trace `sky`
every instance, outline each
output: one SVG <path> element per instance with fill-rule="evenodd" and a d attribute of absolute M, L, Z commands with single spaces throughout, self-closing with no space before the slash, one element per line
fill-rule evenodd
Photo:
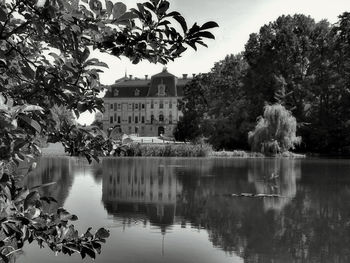
<path fill-rule="evenodd" d="M 209 72 L 215 63 L 223 59 L 229 54 L 236 54 L 244 50 L 244 46 L 248 39 L 251 33 L 258 32 L 261 26 L 273 21 L 280 15 L 292 15 L 298 13 L 309 15 L 317 21 L 325 19 L 332 23 L 336 22 L 339 15 L 346 11 L 350 11 L 350 0 L 240 0 L 169 0 L 171 10 L 180 12 L 185 18 L 189 26 L 195 23 L 202 24 L 209 21 L 216 21 L 220 27 L 210 30 L 215 36 L 216 40 L 205 40 L 209 48 L 199 47 L 197 52 L 189 48 L 180 58 L 173 62 L 170 62 L 167 66 L 169 72 L 179 77 L 183 74 L 195 74 Z M 113 84 L 113 82 L 126 74 L 143 79 L 146 74 L 150 76 L 160 72 L 164 66 L 160 64 L 151 64 L 145 61 L 138 64 L 134 65 L 124 58 L 120 59 L 95 51 L 92 54 L 109 65 L 109 69 L 105 69 L 101 76 L 101 82 L 104 84 Z M 89 114 L 83 114 L 78 121 L 83 124 L 89 124 L 94 120 L 93 115 Z M 123 0 L 129 9 L 135 7 L 137 2 L 145 2 L 134 0 Z"/>

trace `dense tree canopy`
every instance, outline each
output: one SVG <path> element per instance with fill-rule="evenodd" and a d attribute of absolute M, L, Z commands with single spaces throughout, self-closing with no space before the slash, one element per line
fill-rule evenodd
<path fill-rule="evenodd" d="M 221 143 L 213 143 L 218 148 L 230 148 L 247 147 L 247 132 L 252 129 L 266 104 L 280 103 L 295 116 L 298 124 L 298 133 L 304 138 L 297 150 L 330 154 L 350 154 L 350 60 L 350 48 L 349 44 L 350 30 L 350 13 L 345 13 L 339 16 L 339 21 L 333 25 L 324 20 L 316 22 L 310 17 L 299 14 L 292 16 L 281 16 L 275 21 L 261 27 L 260 32 L 251 34 L 240 62 L 246 66 L 233 69 L 226 65 L 226 70 L 223 77 L 214 67 L 211 73 L 205 75 L 206 82 L 195 80 L 186 88 L 192 91 L 185 93 L 184 104 L 184 116 L 178 128 L 189 126 L 188 120 L 192 120 L 191 115 L 198 117 L 194 123 L 201 123 L 208 118 L 215 124 L 211 132 L 212 136 L 219 139 Z M 204 112 L 198 111 L 198 106 L 192 108 L 191 104 L 197 104 L 196 89 L 202 90 L 204 82 L 207 91 L 201 101 L 209 101 Z M 198 126 L 192 134 L 209 137 L 209 141 L 215 141 Z M 220 114 L 211 115 L 212 111 L 222 113 L 223 119 L 227 122 L 220 122 Z M 233 81 L 239 75 L 239 85 Z M 232 90 L 235 97 L 228 95 Z M 231 108 L 227 111 L 228 104 Z M 191 139 L 187 134 L 186 138 Z"/>
<path fill-rule="evenodd" d="M 247 114 L 245 105 L 246 101 L 243 89 L 243 78 L 247 69 L 247 63 L 242 55 L 235 56 L 231 55 L 226 57 L 225 59 L 215 64 L 210 73 L 199 75 L 185 87 L 184 96 L 180 108 L 184 114 L 183 118 L 181 119 L 175 132 L 175 137 L 180 140 L 188 139 L 192 140 L 200 135 L 206 137 L 211 144 L 216 148 L 231 148 L 244 147 L 246 144 L 247 128 L 244 120 Z"/>

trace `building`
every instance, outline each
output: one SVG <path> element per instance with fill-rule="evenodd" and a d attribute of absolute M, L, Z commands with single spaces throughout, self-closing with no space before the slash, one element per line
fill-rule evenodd
<path fill-rule="evenodd" d="M 105 111 L 103 119 L 103 124 L 105 131 L 109 128 L 119 128 L 122 133 L 131 134 L 137 134 L 140 136 L 160 136 L 158 135 L 173 136 L 173 131 L 182 113 L 178 109 L 178 103 L 183 95 L 183 88 L 190 79 L 189 79 L 185 73 L 181 79 L 168 72 L 165 67 L 162 72 L 153 76 L 149 79 L 146 74 L 145 79 L 132 78 L 132 76 L 126 77 L 116 81 L 114 85 L 109 86 L 104 99 Z"/>

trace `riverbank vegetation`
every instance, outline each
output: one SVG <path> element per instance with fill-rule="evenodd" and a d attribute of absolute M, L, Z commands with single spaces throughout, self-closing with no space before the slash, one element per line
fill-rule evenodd
<path fill-rule="evenodd" d="M 131 144 L 121 146 L 112 152 L 112 155 L 117 156 L 132 156 L 155 157 L 206 157 L 211 156 L 213 151 L 211 146 L 207 144 L 149 144 L 129 143 Z"/>
<path fill-rule="evenodd" d="M 40 138 L 48 138 L 49 142 L 63 141 L 74 155 L 84 155 L 89 161 L 104 153 L 105 144 L 99 144 L 94 134 L 71 123 L 62 122 L 58 117 L 74 111 L 76 117 L 86 111 L 103 110 L 103 102 L 99 95 L 104 88 L 99 82 L 99 73 L 109 65 L 90 55 L 91 50 L 97 49 L 101 52 L 117 57 L 125 57 L 135 64 L 143 60 L 164 64 L 177 58 L 189 47 L 196 49 L 197 44 L 206 46 L 203 39 L 214 38 L 213 34 L 207 30 L 219 26 L 214 22 L 208 22 L 200 26 L 196 24 L 189 28 L 180 13 L 169 10 L 169 2 L 165 0 L 153 0 L 137 5 L 137 9 L 128 10 L 122 2 L 91 0 L 0 0 L 0 221 L 0 260 L 6 262 L 28 242 L 38 242 L 40 247 L 45 246 L 56 253 L 61 252 L 65 254 L 80 253 L 81 257 L 89 256 L 94 259 L 96 254 L 101 252 L 101 245 L 109 235 L 108 231 L 102 228 L 93 234 L 89 230 L 81 236 L 70 222 L 78 218 L 60 207 L 54 214 L 47 214 L 42 207 L 42 202 L 56 202 L 53 198 L 40 196 L 37 187 L 29 189 L 20 185 L 21 174 L 13 173 L 12 165 L 33 160 L 40 152 Z M 35 169 L 35 162 L 29 168 L 28 173 Z"/>
<path fill-rule="evenodd" d="M 197 75 L 185 88 L 183 101 L 179 107 L 184 114 L 174 134 L 177 140 L 194 140 L 203 136 L 216 150 L 225 149 L 251 149 L 248 140 L 248 132 L 253 130 L 266 105 L 280 104 L 291 113 L 297 123 L 297 129 L 296 138 L 301 137 L 302 141 L 298 144 L 294 144 L 296 152 L 310 152 L 324 154 L 350 155 L 350 81 L 348 77 L 350 73 L 350 13 L 346 12 L 340 15 L 337 23 L 331 24 L 324 20 L 317 22 L 310 17 L 301 14 L 281 16 L 274 21 L 261 27 L 259 33 L 252 33 L 242 53 L 235 55 L 228 55 L 224 60 L 217 62 L 209 73 Z M 253 143 L 253 149 L 257 145 Z"/>

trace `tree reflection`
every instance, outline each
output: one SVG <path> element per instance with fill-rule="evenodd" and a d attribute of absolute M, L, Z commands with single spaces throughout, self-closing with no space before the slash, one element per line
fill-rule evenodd
<path fill-rule="evenodd" d="M 214 245 L 221 248 L 230 253 L 234 252 L 244 258 L 246 262 L 349 262 L 350 251 L 349 246 L 350 206 L 349 208 L 350 179 L 347 177 L 350 171 L 349 163 L 344 166 L 336 162 L 304 162 L 292 160 L 274 160 L 250 160 L 247 164 L 246 177 L 234 173 L 240 170 L 231 167 L 232 172 L 231 177 L 224 174 L 214 177 L 195 177 L 189 178 L 182 175 L 183 190 L 177 211 L 196 227 L 208 229 L 210 239 Z M 276 198 L 248 198 L 226 197 L 221 194 L 231 192 L 237 193 L 244 192 L 254 193 L 273 193 L 288 197 L 281 200 Z M 278 177 L 274 181 L 270 181 L 271 173 L 278 173 Z M 303 172 L 303 178 L 299 175 Z M 301 181 L 296 184 L 297 179 Z"/>
<path fill-rule="evenodd" d="M 32 173 L 24 179 L 24 184 L 29 188 L 53 182 L 56 184 L 48 186 L 39 188 L 40 195 L 52 197 L 56 199 L 57 203 L 46 204 L 45 210 L 49 212 L 55 212 L 58 207 L 62 207 L 68 195 L 74 179 L 72 165 L 73 159 L 63 158 L 42 158 L 38 161 L 38 165 L 34 172 Z"/>

